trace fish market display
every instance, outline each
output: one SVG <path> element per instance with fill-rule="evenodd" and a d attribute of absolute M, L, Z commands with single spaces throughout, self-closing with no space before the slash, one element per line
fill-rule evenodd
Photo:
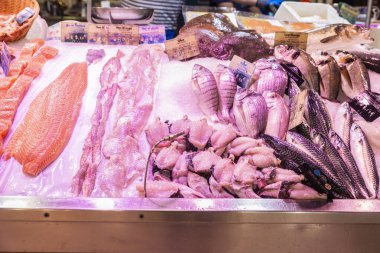
<path fill-rule="evenodd" d="M 153 150 L 154 154 L 151 163 L 151 176 L 147 183 L 146 193 L 147 197 L 168 198 L 282 198 L 309 199 L 326 199 L 327 195 L 316 191 L 303 184 L 305 177 L 299 173 L 280 167 L 280 162 L 275 156 L 275 150 L 267 146 L 263 140 L 240 136 L 232 126 L 228 125 L 219 130 L 215 129 L 207 124 L 206 120 L 197 121 L 202 124 L 212 133 L 203 137 L 203 142 L 207 144 L 196 147 L 192 145 L 192 141 L 187 134 L 173 140 L 163 148 Z M 151 134 L 163 132 L 163 128 L 167 128 L 166 132 L 170 131 L 173 123 L 162 124 L 155 120 L 148 128 L 149 130 L 146 134 L 148 139 L 152 138 Z M 143 195 L 144 191 L 143 185 L 139 184 L 136 189 Z M 177 144 L 181 141 L 185 141 L 185 151 Z M 190 125 L 190 135 L 193 122 L 184 116 Z"/>
<path fill-rule="evenodd" d="M 55 81 L 42 91 L 36 99 L 32 103 L 29 110 L 20 126 L 15 131 L 5 149 L 4 156 L 8 159 L 13 156 L 23 167 L 23 171 L 28 175 L 36 176 L 40 173 L 52 162 L 58 157 L 65 147 L 71 137 L 74 128 L 81 108 L 81 102 L 87 86 L 87 67 L 86 63 L 75 63 L 68 66 Z"/>
<path fill-rule="evenodd" d="M 283 98 L 277 93 L 273 92 L 264 92 L 264 96 L 268 110 L 268 121 L 266 126 L 265 133 L 266 134 L 282 139 L 284 138 L 288 130 L 290 113 L 289 108 L 287 104 Z"/>
<path fill-rule="evenodd" d="M 53 58 L 58 54 L 58 50 L 52 47 L 46 46 L 41 49 L 37 54 L 30 58 L 28 63 L 26 57 L 19 74 L 17 72 L 17 76 L 12 77 L 13 83 L 9 83 L 9 87 L 1 94 L 0 101 L 0 157 L 2 152 L 3 139 L 6 137 L 12 124 L 17 110 L 25 95 L 29 89 L 34 79 L 38 77 L 40 73 L 42 68 L 47 61 Z M 26 44 L 22 50 L 21 54 L 25 53 L 24 52 L 24 48 L 29 48 L 30 45 Z M 41 44 L 32 44 L 36 46 Z M 10 80 L 6 76 L 7 80 Z"/>
<path fill-rule="evenodd" d="M 331 52 L 337 50 L 355 50 L 359 45 L 364 44 L 370 44 L 374 42 L 370 35 L 370 30 L 359 26 L 347 24 L 332 24 L 326 26 L 313 29 L 308 31 L 308 44 L 307 49 L 309 53 L 312 53 L 322 49 L 325 51 Z"/>
<path fill-rule="evenodd" d="M 278 59 L 287 61 L 295 65 L 301 72 L 306 80 L 306 88 L 315 90 L 319 93 L 319 76 L 318 69 L 314 61 L 311 56 L 301 49 L 290 46 L 284 45 L 280 45 L 275 47 L 274 56 Z"/>

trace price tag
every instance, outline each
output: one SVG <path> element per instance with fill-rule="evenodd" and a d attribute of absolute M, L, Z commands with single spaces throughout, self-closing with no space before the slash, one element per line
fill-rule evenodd
<path fill-rule="evenodd" d="M 288 129 L 290 130 L 296 127 L 302 123 L 303 122 L 304 114 L 306 107 L 306 101 L 308 94 L 308 90 L 304 90 L 293 98 L 291 103 L 290 110 L 290 118 L 289 127 Z"/>
<path fill-rule="evenodd" d="M 108 26 L 103 24 L 90 24 L 88 30 L 88 43 L 100 44 L 104 45 L 107 44 L 108 38 Z"/>
<path fill-rule="evenodd" d="M 350 102 L 349 100 L 349 105 L 361 116 L 368 122 L 372 122 L 375 120 L 380 117 L 380 95 L 372 92 L 366 91 L 353 98 Z"/>
<path fill-rule="evenodd" d="M 180 36 L 174 39 L 166 41 L 165 43 L 166 53 L 169 55 L 170 59 L 183 60 L 185 60 L 196 56 L 200 54 L 200 52 L 197 38 L 193 35 L 189 35 L 191 36 Z"/>
<path fill-rule="evenodd" d="M 301 49 L 306 50 L 307 46 L 308 36 L 308 34 L 303 32 L 287 32 L 281 31 L 275 33 L 275 42 L 274 44 L 275 46 L 279 45 L 284 44 L 296 47 Z"/>
<path fill-rule="evenodd" d="M 248 61 L 236 55 L 234 55 L 230 63 L 230 69 L 234 72 L 236 81 L 239 86 L 243 88 L 247 88 L 253 83 L 254 65 Z"/>
<path fill-rule="evenodd" d="M 166 42 L 165 26 L 161 25 L 148 25 L 146 26 L 142 26 L 139 28 L 140 38 L 140 44 L 157 44 Z"/>
<path fill-rule="evenodd" d="M 109 31 L 108 42 L 111 45 L 138 45 L 139 43 L 139 30 L 138 26 L 132 25 L 113 25 L 109 27 Z"/>
<path fill-rule="evenodd" d="M 88 42 L 88 23 L 82 23 L 74 21 L 66 21 L 61 23 L 61 33 L 62 31 L 61 37 L 61 41 L 64 42 L 86 43 Z"/>

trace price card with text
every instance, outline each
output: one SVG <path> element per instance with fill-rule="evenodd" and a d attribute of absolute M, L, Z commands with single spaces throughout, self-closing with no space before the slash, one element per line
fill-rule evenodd
<path fill-rule="evenodd" d="M 236 55 L 234 55 L 231 61 L 229 66 L 232 71 L 234 72 L 236 80 L 238 85 L 243 88 L 247 88 L 253 83 L 254 65 L 248 61 Z"/>
<path fill-rule="evenodd" d="M 303 91 L 293 98 L 291 104 L 290 111 L 290 118 L 289 127 L 288 129 L 290 130 L 296 127 L 302 123 L 304 118 L 304 114 L 306 107 L 306 101 L 308 94 L 308 90 L 303 90 Z"/>
<path fill-rule="evenodd" d="M 197 38 L 193 35 L 189 35 L 191 36 L 180 36 L 174 39 L 166 41 L 165 43 L 166 53 L 169 55 L 170 59 L 183 60 L 185 60 L 196 56 L 200 54 L 199 46 Z"/>
<path fill-rule="evenodd" d="M 308 36 L 308 34 L 303 32 L 286 32 L 282 31 L 280 32 L 276 32 L 275 35 L 275 46 L 283 44 L 293 46 L 301 49 L 306 50 L 307 46 Z"/>
<path fill-rule="evenodd" d="M 89 42 L 88 41 L 88 23 L 82 23 L 74 21 L 66 21 L 61 23 L 61 33 L 62 31 L 61 37 L 61 41 L 64 42 L 85 43 Z"/>
<path fill-rule="evenodd" d="M 109 27 L 109 31 L 108 42 L 111 45 L 138 45 L 139 43 L 139 30 L 138 26 L 132 25 L 112 25 Z"/>
<path fill-rule="evenodd" d="M 108 26 L 104 24 L 89 24 L 88 31 L 88 43 L 99 44 L 107 45 L 108 35 Z"/>

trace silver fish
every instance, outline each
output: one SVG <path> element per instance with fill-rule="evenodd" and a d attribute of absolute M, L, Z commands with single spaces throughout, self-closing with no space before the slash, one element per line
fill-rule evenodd
<path fill-rule="evenodd" d="M 288 130 L 290 113 L 289 108 L 286 103 L 284 99 L 278 94 L 274 92 L 264 92 L 263 96 L 264 96 L 267 105 L 268 111 L 268 120 L 267 125 L 264 133 L 279 138 L 283 140 Z"/>
<path fill-rule="evenodd" d="M 345 102 L 340 105 L 338 110 L 335 116 L 335 123 L 334 125 L 335 131 L 342 139 L 348 148 L 350 148 L 350 132 L 351 126 L 353 122 L 353 113 L 351 109 L 351 108 L 347 102 Z"/>
<path fill-rule="evenodd" d="M 274 54 L 277 59 L 284 60 L 289 62 L 295 65 L 301 72 L 306 80 L 307 88 L 315 90 L 319 93 L 319 75 L 318 70 L 314 61 L 310 55 L 301 49 L 286 45 L 279 45 L 275 47 Z"/>
<path fill-rule="evenodd" d="M 262 94 L 266 91 L 270 91 L 278 93 L 281 97 L 284 96 L 285 91 L 288 83 L 288 77 L 287 73 L 279 63 L 273 58 L 269 58 L 267 59 L 261 59 L 255 62 L 255 75 L 258 76 L 258 80 L 254 83 L 252 87 L 254 91 L 259 92 L 257 93 Z"/>
<path fill-rule="evenodd" d="M 326 106 L 323 102 L 321 98 L 315 91 L 311 90 L 308 91 L 307 106 L 305 112 L 305 116 L 307 121 L 310 126 L 326 136 L 327 136 L 329 131 L 332 127 L 332 122 L 328 111 Z"/>
<path fill-rule="evenodd" d="M 213 121 L 218 121 L 217 113 L 218 113 L 219 104 L 218 89 L 216 81 L 211 71 L 201 65 L 195 64 L 193 68 L 192 77 L 192 83 L 193 91 L 197 97 L 199 106 L 203 113 Z"/>
<path fill-rule="evenodd" d="M 322 48 L 326 51 L 331 51 L 340 49 L 343 47 L 347 50 L 351 50 L 351 48 L 354 48 L 361 44 L 371 44 L 374 40 L 370 36 L 370 30 L 365 28 L 354 25 L 348 24 L 334 24 L 330 25 L 326 25 L 326 26 L 310 30 L 308 30 L 308 44 L 307 48 L 308 52 L 314 52 Z"/>
<path fill-rule="evenodd" d="M 339 136 L 338 134 L 331 130 L 329 134 L 329 137 L 331 142 L 342 158 L 346 164 L 348 169 L 347 173 L 350 177 L 352 180 L 354 185 L 358 191 L 359 194 L 355 197 L 360 198 L 369 198 L 369 194 L 367 189 L 363 178 L 349 149 L 348 147 Z"/>
<path fill-rule="evenodd" d="M 239 89 L 234 101 L 233 112 L 236 122 L 236 124 L 241 133 L 253 138 L 257 137 L 260 133 L 264 132 L 267 122 L 268 117 L 268 113 L 266 103 L 264 97 L 260 95 L 253 92 L 248 91 L 244 89 Z"/>
<path fill-rule="evenodd" d="M 350 132 L 351 138 L 351 151 L 362 176 L 365 182 L 367 188 L 369 192 L 370 198 L 375 198 L 378 192 L 379 186 L 379 179 L 378 170 L 375 159 L 373 151 L 365 135 L 360 126 L 353 122 L 351 129 L 351 134 Z"/>
<path fill-rule="evenodd" d="M 233 105 L 234 99 L 237 89 L 237 85 L 236 80 L 234 74 L 231 69 L 225 66 L 220 64 L 218 65 L 216 73 L 214 74 L 216 79 L 219 93 L 219 107 L 223 121 L 228 122 L 232 122 L 230 114 Z"/>
<path fill-rule="evenodd" d="M 342 183 L 350 195 L 350 198 L 354 198 L 358 194 L 357 190 L 354 186 L 352 181 L 348 175 L 348 169 L 346 164 L 339 154 L 338 152 L 330 141 L 328 137 L 318 133 L 313 129 L 311 133 L 313 143 L 321 150 L 325 153 L 331 162 L 335 171 L 339 178 Z"/>
<path fill-rule="evenodd" d="M 320 51 L 312 55 L 312 56 L 316 64 L 321 78 L 320 87 L 320 95 L 325 98 L 332 100 L 334 100 L 337 98 L 340 86 L 341 81 L 341 77 L 340 70 L 339 66 L 333 57 L 328 55 L 326 52 Z"/>

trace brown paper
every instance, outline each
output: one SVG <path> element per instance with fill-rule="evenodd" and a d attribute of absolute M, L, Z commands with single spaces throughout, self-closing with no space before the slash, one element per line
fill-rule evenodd
<path fill-rule="evenodd" d="M 200 54 L 200 52 L 197 38 L 193 35 L 189 35 L 191 36 L 180 36 L 174 39 L 166 41 L 165 43 L 166 53 L 169 55 L 170 59 L 183 60 L 185 60 L 196 56 Z"/>

